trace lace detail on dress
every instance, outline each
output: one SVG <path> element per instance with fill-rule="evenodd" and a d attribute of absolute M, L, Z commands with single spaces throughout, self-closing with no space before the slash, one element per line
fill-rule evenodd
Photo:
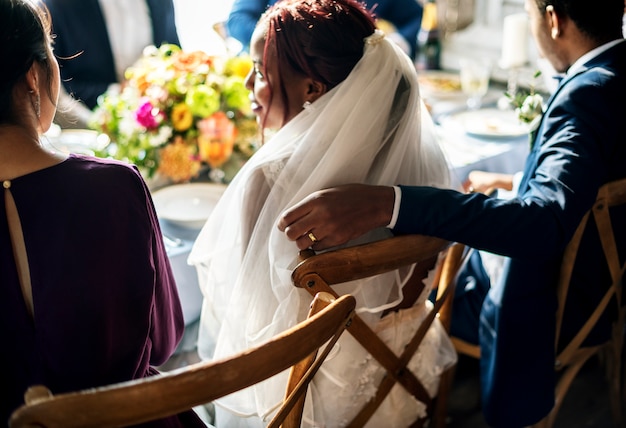
<path fill-rule="evenodd" d="M 334 359 L 327 359 L 313 381 L 314 388 L 313 401 L 317 401 L 316 411 L 313 417 L 315 421 L 310 426 L 326 426 L 332 420 L 332 426 L 346 426 L 373 396 L 384 375 L 384 371 L 378 362 L 350 336 L 342 336 L 340 340 L 342 351 Z M 417 375 L 431 397 L 436 394 L 441 373 L 456 362 L 456 353 L 438 320 L 435 320 L 409 364 L 410 369 Z M 398 312 L 390 313 L 378 322 L 374 329 L 377 334 L 398 356 L 418 328 L 431 307 L 427 301 Z M 426 416 L 426 406 L 407 393 L 402 386 L 396 384 L 367 424 L 366 427 L 395 426 L 410 426 L 417 418 Z M 326 398 L 332 394 L 333 400 Z"/>
<path fill-rule="evenodd" d="M 284 168 L 287 161 L 286 159 L 281 159 L 273 161 L 267 163 L 262 166 L 263 172 L 270 186 L 270 187 L 274 185 L 281 173 Z"/>

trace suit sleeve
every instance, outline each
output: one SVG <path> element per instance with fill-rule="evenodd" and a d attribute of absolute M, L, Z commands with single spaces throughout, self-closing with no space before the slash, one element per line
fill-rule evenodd
<path fill-rule="evenodd" d="M 626 156 L 624 120 L 626 113 L 618 95 L 623 92 L 623 80 L 606 80 L 605 73 L 586 73 L 577 81 L 573 81 L 560 91 L 546 114 L 540 131 L 541 139 L 530 154 L 526 166 L 520 196 L 508 201 L 493 199 L 480 194 L 463 194 L 450 190 L 402 186 L 402 200 L 398 219 L 394 231 L 398 233 L 421 233 L 461 242 L 476 248 L 516 258 L 531 260 L 552 258 L 563 250 L 584 214 L 593 204 L 599 187 L 604 183 L 624 176 L 623 160 Z"/>
<path fill-rule="evenodd" d="M 265 0 L 235 0 L 227 21 L 227 29 L 229 36 L 233 37 L 242 43 L 246 51 L 249 50 L 249 46 L 253 31 L 260 17 L 270 4 Z"/>
<path fill-rule="evenodd" d="M 180 42 L 176 25 L 176 18 L 174 4 L 172 0 L 148 0 L 147 2 L 150 9 L 153 32 L 153 41 L 156 46 L 166 43 L 173 44 L 180 46 Z"/>
<path fill-rule="evenodd" d="M 421 25 L 422 15 L 422 7 L 416 0 L 401 0 L 371 1 L 367 2 L 370 8 L 375 7 L 374 12 L 376 16 L 392 23 L 396 28 L 399 34 L 401 34 L 410 46 L 411 50 L 410 54 L 411 58 L 415 58 L 417 46 L 417 35 Z"/>

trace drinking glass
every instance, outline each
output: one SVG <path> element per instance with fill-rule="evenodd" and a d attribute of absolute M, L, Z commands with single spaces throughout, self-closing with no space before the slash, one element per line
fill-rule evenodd
<path fill-rule="evenodd" d="M 468 96 L 467 105 L 470 110 L 479 109 L 482 103 L 482 99 L 488 90 L 491 71 L 491 65 L 489 61 L 484 59 L 466 58 L 460 59 L 460 76 L 462 91 Z"/>
<path fill-rule="evenodd" d="M 221 167 L 231 156 L 234 148 L 234 138 L 218 139 L 213 139 L 202 136 L 198 136 L 198 144 L 201 158 L 208 163 L 210 167 L 209 178 L 214 182 L 221 182 L 224 180 L 225 174 Z"/>
<path fill-rule="evenodd" d="M 209 164 L 210 168 L 209 176 L 212 181 L 217 182 L 223 182 L 225 174 L 221 167 L 231 156 L 233 151 L 237 130 L 234 122 L 222 111 L 218 111 L 209 117 L 198 122 L 199 134 L 197 140 L 199 151 L 200 159 Z"/>

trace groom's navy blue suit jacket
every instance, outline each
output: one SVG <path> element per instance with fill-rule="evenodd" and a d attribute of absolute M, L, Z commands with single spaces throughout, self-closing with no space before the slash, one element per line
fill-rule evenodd
<path fill-rule="evenodd" d="M 522 427 L 535 422 L 547 414 L 553 406 L 555 381 L 554 354 L 556 297 L 555 285 L 563 251 L 585 212 L 590 209 L 602 184 L 626 176 L 626 42 L 622 42 L 584 64 L 584 68 L 565 78 L 548 103 L 526 164 L 518 198 L 506 201 L 475 194 L 468 194 L 425 187 L 403 187 L 399 217 L 393 232 L 432 235 L 507 256 L 503 278 L 491 288 L 482 308 L 480 319 L 481 375 L 484 414 L 491 427 Z M 569 338 L 594 308 L 605 291 L 594 278 L 606 272 L 601 261 L 603 256 L 596 236 L 587 229 L 581 249 L 569 298 L 574 309 L 567 310 L 564 322 Z M 616 220 L 621 247 L 625 247 L 626 213 L 622 213 L 622 221 Z M 596 341 L 607 335 L 606 327 L 595 329 L 593 336 Z"/>
<path fill-rule="evenodd" d="M 57 35 L 54 42 L 55 53 L 59 59 L 61 74 L 66 91 L 83 102 L 90 108 L 95 107 L 98 96 L 106 91 L 109 85 L 117 82 L 114 60 L 106 25 L 98 0 L 44 0 L 52 17 L 53 32 Z M 158 46 L 164 43 L 180 44 L 176 29 L 173 0 L 146 0 L 149 9 L 152 25 L 153 43 Z M 66 60 L 62 59 L 72 57 L 81 52 L 79 56 Z"/>

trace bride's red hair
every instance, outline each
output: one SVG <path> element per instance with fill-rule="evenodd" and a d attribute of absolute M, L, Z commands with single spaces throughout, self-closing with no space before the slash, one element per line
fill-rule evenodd
<path fill-rule="evenodd" d="M 282 0 L 273 5 L 262 17 L 259 25 L 265 25 L 266 31 L 263 63 L 267 68 L 268 50 L 275 50 L 279 71 L 280 93 L 284 105 L 289 105 L 282 77 L 297 74 L 309 77 L 326 85 L 328 91 L 343 81 L 362 57 L 364 49 L 364 39 L 371 35 L 376 29 L 375 19 L 363 3 L 356 0 Z M 275 91 L 271 88 L 272 98 Z"/>

